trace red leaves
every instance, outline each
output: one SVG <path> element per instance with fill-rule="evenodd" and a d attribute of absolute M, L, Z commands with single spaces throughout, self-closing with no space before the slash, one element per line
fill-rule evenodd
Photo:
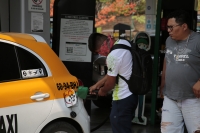
<path fill-rule="evenodd" d="M 114 21 L 116 17 L 121 15 L 128 16 L 135 12 L 136 11 L 135 8 L 136 4 L 134 3 L 127 3 L 126 0 L 117 0 L 111 3 L 106 3 L 106 5 L 102 7 L 100 11 L 99 11 L 95 20 L 95 26 L 97 27 L 103 25 L 104 25 L 108 22 L 110 22 Z"/>

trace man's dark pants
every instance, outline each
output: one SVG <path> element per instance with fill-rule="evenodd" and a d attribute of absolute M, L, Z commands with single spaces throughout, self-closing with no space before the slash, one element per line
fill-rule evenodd
<path fill-rule="evenodd" d="M 112 127 L 113 133 L 132 133 L 131 126 L 132 128 L 132 122 L 131 122 L 133 118 L 133 113 L 137 107 L 138 101 L 138 96 L 133 94 L 126 98 L 119 100 L 113 101 L 112 104 L 112 108 L 110 116 L 111 125 Z"/>

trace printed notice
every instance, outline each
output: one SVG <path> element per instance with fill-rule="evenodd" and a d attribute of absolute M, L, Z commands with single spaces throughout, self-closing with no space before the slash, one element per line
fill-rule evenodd
<path fill-rule="evenodd" d="M 62 61 L 66 61 L 83 62 L 91 62 L 91 53 L 88 48 L 88 39 L 89 35 L 93 32 L 93 17 L 87 16 L 66 15 L 65 15 L 62 15 L 61 18 L 60 37 L 60 41 L 59 56 Z"/>
<path fill-rule="evenodd" d="M 66 42 L 66 55 L 70 55 L 81 56 L 86 56 L 87 52 L 87 44 L 86 43 L 82 43 L 70 42 Z"/>
<path fill-rule="evenodd" d="M 31 13 L 31 31 L 34 32 L 43 32 L 43 14 L 41 13 Z"/>

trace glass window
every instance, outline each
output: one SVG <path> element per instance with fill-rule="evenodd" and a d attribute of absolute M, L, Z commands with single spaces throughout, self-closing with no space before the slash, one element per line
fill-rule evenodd
<path fill-rule="evenodd" d="M 22 78 L 27 78 L 42 77 L 47 76 L 47 72 L 42 62 L 34 55 L 28 51 L 24 49 L 18 47 L 16 48 L 17 50 L 17 55 L 19 60 L 19 64 L 22 75 L 23 73 Z"/>
<path fill-rule="evenodd" d="M 20 75 L 17 59 L 15 49 L 13 45 L 1 42 L 0 43 L 0 82 L 3 82 L 7 81 L 20 79 Z"/>

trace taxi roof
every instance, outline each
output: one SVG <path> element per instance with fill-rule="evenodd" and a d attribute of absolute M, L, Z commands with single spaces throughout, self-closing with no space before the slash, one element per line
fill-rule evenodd
<path fill-rule="evenodd" d="M 29 41 L 41 42 L 46 43 L 46 41 L 41 36 L 33 34 L 21 33 L 4 32 L 0 32 L 0 39 L 1 39 L 14 42 L 20 42 L 24 40 Z"/>

